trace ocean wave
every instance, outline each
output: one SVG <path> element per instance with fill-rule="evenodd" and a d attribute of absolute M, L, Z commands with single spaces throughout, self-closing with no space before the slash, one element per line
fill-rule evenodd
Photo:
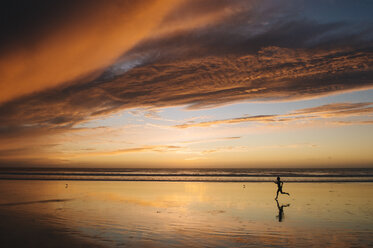
<path fill-rule="evenodd" d="M 263 169 L 116 169 L 98 169 L 94 168 L 88 169 L 62 169 L 58 168 L 54 169 L 24 169 L 2 168 L 0 171 L 0 180 L 63 180 L 116 181 L 154 181 L 177 182 L 273 182 L 278 175 L 286 182 L 373 182 L 373 169 L 368 168 L 360 169 Z"/>

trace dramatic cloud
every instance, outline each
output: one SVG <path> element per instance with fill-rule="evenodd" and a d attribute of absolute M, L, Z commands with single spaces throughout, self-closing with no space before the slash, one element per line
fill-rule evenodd
<path fill-rule="evenodd" d="M 266 100 L 301 99 L 305 97 L 313 97 L 338 91 L 357 89 L 371 86 L 372 73 L 369 68 L 369 56 L 364 53 L 355 51 L 345 52 L 327 52 L 323 54 L 318 54 L 290 51 L 278 48 L 269 48 L 260 51 L 258 55 L 248 55 L 237 59 L 219 58 L 208 58 L 138 67 L 121 76 L 110 81 L 68 87 L 42 93 L 5 104 L 0 107 L 2 125 L 17 125 L 21 119 L 24 124 L 33 125 L 64 126 L 76 124 L 90 117 L 95 117 L 128 108 L 151 106 L 159 107 L 181 105 L 188 105 L 192 108 L 211 106 L 242 100 Z M 296 53 L 292 57 L 289 53 Z M 266 53 L 272 54 L 269 58 Z M 288 54 L 285 58 L 282 54 Z"/>
<path fill-rule="evenodd" d="M 0 43 L 0 137 L 16 137 L 25 134 L 47 134 L 69 130 L 79 123 L 98 118 L 126 109 L 142 107 L 154 108 L 183 105 L 191 109 L 206 108 L 241 101 L 274 101 L 295 100 L 373 87 L 373 51 L 372 40 L 373 22 L 369 14 L 347 18 L 338 16 L 320 16 L 316 9 L 326 5 L 348 13 L 350 3 L 343 1 L 343 4 L 320 1 L 312 1 L 314 12 L 309 11 L 310 1 L 240 1 L 216 0 L 200 1 L 96 1 L 71 1 L 61 10 L 61 4 L 42 2 L 33 14 L 8 4 L 11 13 L 16 12 L 21 14 L 5 16 L 7 27 L 1 37 L 8 37 Z M 290 118 L 300 118 L 307 113 L 292 113 L 292 117 L 278 116 L 256 116 L 217 121 L 221 123 L 232 123 L 246 121 L 284 121 Z M 372 7 L 372 3 L 360 4 L 357 5 L 362 11 Z M 338 109 L 341 114 L 355 113 L 356 109 Z M 156 111 L 150 111 L 147 117 L 158 118 Z M 359 110 L 369 114 L 369 109 Z M 203 122 L 198 125 L 211 125 Z"/>
<path fill-rule="evenodd" d="M 1 79 L 0 84 L 0 103 L 28 94 L 51 88 L 75 80 L 92 77 L 91 74 L 103 69 L 111 64 L 123 53 L 132 47 L 158 25 L 169 10 L 175 5 L 173 1 L 142 0 L 138 1 L 87 1 L 67 1 L 66 5 L 45 1 L 36 4 L 26 3 L 15 9 L 16 4 L 9 3 L 2 7 L 4 12 L 11 11 L 5 15 L 5 23 L 9 25 L 8 30 L 13 31 L 12 27 L 17 29 L 6 39 L 10 44 L 1 43 L 0 70 Z M 24 27 L 19 28 L 17 24 L 12 23 L 13 19 Z M 24 31 L 22 38 L 16 31 Z M 27 23 L 30 19 L 37 27 Z M 27 14 L 22 17 L 19 12 Z M 22 9 L 30 7 L 29 10 Z M 35 15 L 36 20 L 32 20 Z M 14 40 L 9 40 L 12 36 Z M 29 26 L 31 31 L 27 30 Z"/>

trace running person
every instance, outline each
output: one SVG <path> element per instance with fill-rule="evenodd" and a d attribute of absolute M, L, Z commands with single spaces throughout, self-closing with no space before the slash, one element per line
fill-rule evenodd
<path fill-rule="evenodd" d="M 283 182 L 281 181 L 279 176 L 278 175 L 277 179 L 278 180 L 273 183 L 277 184 L 278 189 L 277 190 L 276 198 L 275 199 L 277 200 L 279 192 L 282 194 L 286 194 L 290 196 L 290 194 L 282 191 Z"/>

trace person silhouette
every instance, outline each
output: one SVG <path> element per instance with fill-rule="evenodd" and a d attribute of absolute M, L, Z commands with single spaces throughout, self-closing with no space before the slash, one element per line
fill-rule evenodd
<path fill-rule="evenodd" d="M 278 195 L 279 193 L 284 194 L 286 194 L 290 196 L 290 194 L 286 192 L 284 192 L 282 191 L 283 183 L 280 179 L 279 175 L 277 178 L 277 181 L 273 182 L 278 185 L 276 186 L 278 187 L 275 200 L 279 199 L 278 198 Z"/>
<path fill-rule="evenodd" d="M 283 222 L 282 221 L 284 217 L 284 212 L 283 208 L 286 207 L 290 206 L 290 204 L 283 205 L 283 203 L 280 207 L 278 200 L 276 199 L 275 199 L 276 201 L 279 213 L 278 216 L 275 217 L 277 217 L 279 222 Z"/>

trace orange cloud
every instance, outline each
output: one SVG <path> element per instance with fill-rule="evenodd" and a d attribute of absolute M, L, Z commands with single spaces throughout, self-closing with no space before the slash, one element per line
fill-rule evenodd
<path fill-rule="evenodd" d="M 182 148 L 178 146 L 165 146 L 159 145 L 157 146 L 147 146 L 131 148 L 114 150 L 114 151 L 95 152 L 91 152 L 75 154 L 71 154 L 71 156 L 75 157 L 92 156 L 107 156 L 118 155 L 126 153 L 146 152 L 163 152 L 172 151 Z"/>
<path fill-rule="evenodd" d="M 93 2 L 79 9 L 79 15 L 72 17 L 66 13 L 66 21 L 57 27 L 51 27 L 46 34 L 41 36 L 32 47 L 17 46 L 0 56 L 0 104 L 18 97 L 51 88 L 64 83 L 84 77 L 111 64 L 123 53 L 134 46 L 137 42 L 145 37 L 152 29 L 158 25 L 171 8 L 176 5 L 176 1 L 166 0 L 147 0 L 143 1 L 110 1 Z"/>
<path fill-rule="evenodd" d="M 373 107 L 369 107 L 373 104 L 371 101 L 366 103 L 338 103 L 328 104 L 316 107 L 301 109 L 288 114 L 278 115 L 266 115 L 248 116 L 236 118 L 210 121 L 195 123 L 187 123 L 179 125 L 175 125 L 174 127 L 179 128 L 202 127 L 208 127 L 213 125 L 228 124 L 232 124 L 246 122 L 258 122 L 265 123 L 286 122 L 300 120 L 306 120 L 318 118 L 348 117 L 351 116 L 365 116 L 373 113 Z M 371 124 L 371 120 L 363 120 L 365 121 L 358 120 L 351 121 L 333 122 L 331 123 L 346 124 Z"/>
<path fill-rule="evenodd" d="M 217 120 L 204 122 L 194 123 L 188 123 L 179 125 L 175 125 L 175 127 L 180 128 L 199 127 L 208 127 L 213 125 L 226 124 L 231 124 L 245 122 L 272 122 L 276 121 L 276 119 L 272 117 L 278 117 L 274 115 L 257 115 L 259 116 L 254 116 L 235 118 L 231 119 Z"/>
<path fill-rule="evenodd" d="M 96 81 L 82 85 L 77 85 L 62 89 L 56 89 L 33 96 L 23 98 L 0 106 L 0 120 L 3 125 L 15 125 L 20 123 L 30 125 L 71 126 L 77 123 L 125 109 L 148 106 L 153 107 L 160 107 L 180 105 L 188 105 L 191 109 L 215 106 L 245 100 L 278 100 L 301 99 L 345 91 L 372 87 L 369 75 L 370 69 L 366 66 L 369 62 L 369 56 L 356 50 L 346 51 L 321 51 L 295 50 L 272 47 L 261 50 L 257 55 L 249 55 L 237 57 L 211 57 L 181 61 L 169 62 L 140 66 L 110 80 Z"/>
<path fill-rule="evenodd" d="M 295 111 L 295 114 L 316 114 L 321 116 L 325 118 L 331 117 L 342 116 L 353 116 L 360 115 L 369 114 L 373 112 L 373 107 L 370 106 L 373 105 L 373 102 L 365 102 L 363 103 L 336 103 L 319 106 L 317 107 L 307 108 Z"/>

